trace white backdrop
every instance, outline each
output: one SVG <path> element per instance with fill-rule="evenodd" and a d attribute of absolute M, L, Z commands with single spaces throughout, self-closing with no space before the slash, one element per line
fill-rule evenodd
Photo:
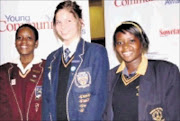
<path fill-rule="evenodd" d="M 148 37 L 149 37 L 150 43 L 149 53 L 147 55 L 148 58 L 155 59 L 161 59 L 166 60 L 172 62 L 178 66 L 179 67 L 180 67 L 179 62 L 180 61 L 179 56 L 179 52 L 180 30 L 180 1 L 178 0 L 105 0 L 104 4 L 105 10 L 105 29 L 106 47 L 108 52 L 110 63 L 110 68 L 112 68 L 119 64 L 119 62 L 116 57 L 115 53 L 113 50 L 113 34 L 117 26 L 121 24 L 121 22 L 128 20 L 130 20 L 138 22 L 142 27 L 145 31 Z"/>
<path fill-rule="evenodd" d="M 53 1 L 42 0 L 36 1 L 11 1 L 1 0 L 0 3 L 1 12 L 0 25 L 0 64 L 3 64 L 12 60 L 18 56 L 18 53 L 15 47 L 15 32 L 19 25 L 23 23 L 29 23 L 36 27 L 38 29 L 39 35 L 39 45 L 37 49 L 35 50 L 35 54 L 45 59 L 50 53 L 61 46 L 62 44 L 60 40 L 57 40 L 53 32 L 52 25 L 53 17 L 56 6 L 63 0 Z M 76 0 L 77 3 L 81 6 L 83 13 L 84 26 L 82 30 L 82 36 L 85 40 L 90 42 L 90 34 L 89 13 L 89 5 L 88 1 Z"/>

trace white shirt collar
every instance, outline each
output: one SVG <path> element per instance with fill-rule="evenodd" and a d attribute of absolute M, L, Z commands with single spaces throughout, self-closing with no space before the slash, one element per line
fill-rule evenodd
<path fill-rule="evenodd" d="M 63 43 L 63 52 L 64 52 L 64 51 L 67 47 L 70 51 L 69 57 L 71 57 L 75 52 L 78 44 L 80 40 L 80 38 L 75 39 L 73 42 L 72 40 L 72 44 L 71 42 L 69 46 L 68 44 L 68 46 Z M 64 53 L 63 53 L 63 54 L 64 54 Z"/>
<path fill-rule="evenodd" d="M 20 57 L 19 57 L 12 61 L 12 63 L 17 64 L 17 65 L 23 74 L 25 74 L 27 70 L 31 69 L 35 63 L 36 64 L 42 62 L 42 60 L 38 57 L 34 56 L 33 60 L 24 68 L 20 60 Z"/>

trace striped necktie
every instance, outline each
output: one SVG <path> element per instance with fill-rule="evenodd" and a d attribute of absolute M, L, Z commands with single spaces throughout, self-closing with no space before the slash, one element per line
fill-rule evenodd
<path fill-rule="evenodd" d="M 69 57 L 70 51 L 67 47 L 64 51 L 64 59 L 66 64 L 69 60 L 71 58 Z"/>

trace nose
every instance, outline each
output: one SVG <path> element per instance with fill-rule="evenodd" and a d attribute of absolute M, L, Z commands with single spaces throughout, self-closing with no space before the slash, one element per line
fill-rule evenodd
<path fill-rule="evenodd" d="M 64 28 L 65 27 L 65 23 L 63 21 L 59 24 L 61 28 Z"/>
<path fill-rule="evenodd" d="M 22 39 L 22 43 L 26 43 L 28 38 L 24 37 Z"/>
<path fill-rule="evenodd" d="M 62 29 L 66 29 L 66 23 L 62 23 L 61 26 Z"/>
<path fill-rule="evenodd" d="M 123 50 L 124 48 L 125 50 L 129 48 L 129 44 L 127 43 L 126 42 L 123 46 Z"/>

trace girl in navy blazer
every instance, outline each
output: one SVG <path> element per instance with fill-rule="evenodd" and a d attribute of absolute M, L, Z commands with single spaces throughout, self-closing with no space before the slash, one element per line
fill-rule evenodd
<path fill-rule="evenodd" d="M 180 120 L 180 75 L 179 70 L 177 66 L 169 62 L 161 60 L 148 60 L 144 54 L 148 51 L 149 41 L 144 31 L 138 23 L 131 21 L 126 21 L 119 25 L 116 29 L 114 33 L 114 47 L 117 53 L 122 60 L 121 64 L 111 70 L 108 75 L 108 82 L 109 86 L 108 90 L 109 94 L 107 107 L 104 116 L 104 120 L 119 120 L 117 121 L 125 120 L 136 121 L 134 120 L 145 121 L 153 120 L 158 121 L 165 121 L 169 120 L 174 121 Z"/>
<path fill-rule="evenodd" d="M 109 64 L 106 49 L 100 45 L 87 42 L 81 37 L 82 15 L 80 6 L 73 2 L 68 0 L 60 3 L 56 8 L 54 15 L 54 20 L 53 22 L 56 34 L 63 42 L 63 46 L 53 52 L 48 56 L 47 61 L 45 68 L 44 80 L 43 85 L 43 110 L 42 119 L 48 121 L 53 121 L 60 120 L 67 121 L 65 120 L 83 121 L 87 120 L 91 121 L 102 120 L 102 115 L 104 111 L 107 98 L 107 75 L 109 68 Z"/>

